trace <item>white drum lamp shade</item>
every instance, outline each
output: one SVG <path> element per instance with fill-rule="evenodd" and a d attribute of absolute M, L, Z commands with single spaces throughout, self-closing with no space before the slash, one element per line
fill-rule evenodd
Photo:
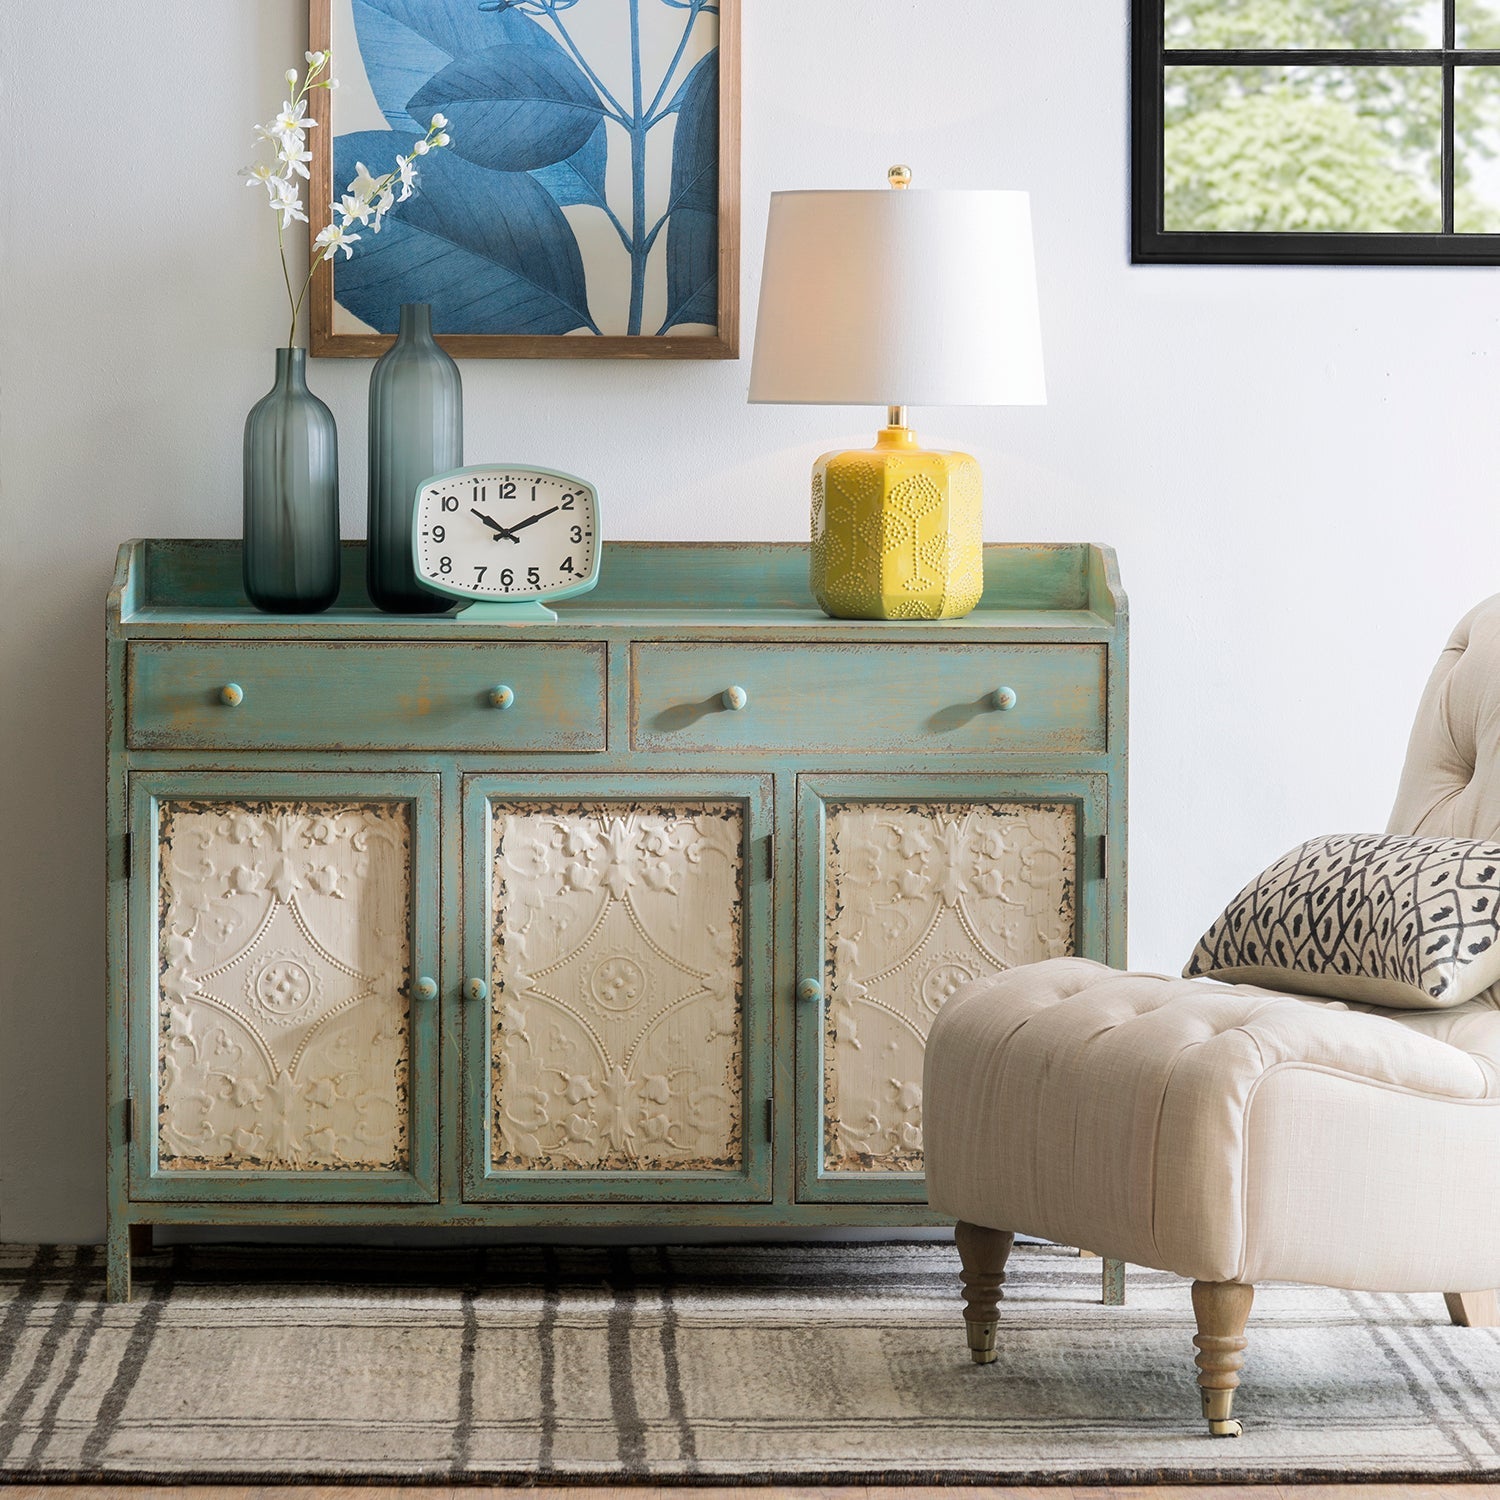
<path fill-rule="evenodd" d="M 778 192 L 771 199 L 749 398 L 756 403 L 899 406 L 1044 405 L 1045 388 L 1028 193 L 1021 191 L 879 190 Z"/>

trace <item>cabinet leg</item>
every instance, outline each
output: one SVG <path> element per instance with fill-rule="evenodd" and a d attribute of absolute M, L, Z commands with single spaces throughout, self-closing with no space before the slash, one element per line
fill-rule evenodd
<path fill-rule="evenodd" d="M 972 1360 L 980 1364 L 993 1362 L 996 1356 L 998 1304 L 1003 1295 L 1004 1269 L 1014 1241 L 1014 1234 L 960 1221 L 956 1226 L 955 1237 L 960 1256 L 967 1338 Z"/>
<path fill-rule="evenodd" d="M 1200 1352 L 1195 1356 L 1203 1410 L 1212 1437 L 1239 1437 L 1242 1431 L 1241 1423 L 1231 1415 L 1247 1340 L 1243 1335 L 1255 1294 L 1253 1286 L 1239 1283 L 1195 1281 L 1192 1288 L 1192 1300 L 1198 1331 L 1192 1342 Z"/>
<path fill-rule="evenodd" d="M 1125 1262 L 1118 1260 L 1105 1258 L 1102 1263 L 1102 1303 L 1107 1306 L 1120 1306 L 1125 1304 Z"/>
<path fill-rule="evenodd" d="M 106 1255 L 106 1301 L 113 1303 L 130 1302 L 132 1293 L 132 1226 L 111 1216 L 107 1232 Z"/>

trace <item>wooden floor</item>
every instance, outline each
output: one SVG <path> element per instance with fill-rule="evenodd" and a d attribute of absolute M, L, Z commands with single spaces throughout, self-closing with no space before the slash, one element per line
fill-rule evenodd
<path fill-rule="evenodd" d="M 1500 1500 L 1500 1484 L 1450 1484 L 1246 1485 L 1127 1487 L 1091 1486 L 1018 1487 L 921 1487 L 893 1488 L 852 1485 L 829 1488 L 751 1487 L 630 1487 L 586 1488 L 537 1486 L 524 1491 L 513 1488 L 429 1486 L 179 1486 L 17 1486 L 4 1489 L 6 1500 L 153 1500 L 519 1500 L 519 1496 L 547 1489 L 559 1500 L 1149 1500 L 1324 1500 Z"/>

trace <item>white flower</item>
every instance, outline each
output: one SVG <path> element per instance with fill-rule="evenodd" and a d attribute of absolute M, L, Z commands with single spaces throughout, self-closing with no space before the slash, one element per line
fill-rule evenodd
<path fill-rule="evenodd" d="M 356 177 L 348 185 L 347 192 L 353 195 L 362 202 L 368 203 L 379 190 L 380 184 L 379 180 L 372 177 L 364 163 L 356 161 Z"/>
<path fill-rule="evenodd" d="M 374 220 L 372 226 L 372 232 L 379 234 L 384 216 L 394 204 L 395 200 L 393 193 L 387 188 L 380 195 L 374 206 Z"/>
<path fill-rule="evenodd" d="M 337 90 L 340 86 L 340 81 L 336 78 L 331 78 L 326 82 L 326 86 L 330 91 Z"/>
<path fill-rule="evenodd" d="M 413 146 L 413 154 L 419 156 L 427 154 L 430 148 L 427 141 L 423 140 L 417 140 Z"/>
<path fill-rule="evenodd" d="M 299 75 L 295 69 L 287 69 L 285 76 L 285 81 L 291 88 L 297 85 Z"/>
<path fill-rule="evenodd" d="M 300 142 L 308 127 L 316 125 L 317 121 L 304 117 L 308 102 L 304 99 L 295 102 L 285 101 L 281 111 L 271 125 L 270 130 L 275 136 L 284 141 L 294 139 Z"/>
<path fill-rule="evenodd" d="M 309 65 L 310 73 L 316 73 L 327 63 L 329 54 L 324 50 L 305 52 L 305 60 Z"/>
<path fill-rule="evenodd" d="M 270 205 L 281 215 L 281 229 L 287 228 L 293 220 L 308 222 L 297 189 L 290 180 L 275 178 Z"/>
<path fill-rule="evenodd" d="M 445 115 L 438 113 L 432 117 L 430 124 L 432 129 L 436 130 L 440 130 L 446 127 L 449 123 Z"/>
<path fill-rule="evenodd" d="M 356 220 L 362 224 L 368 224 L 371 211 L 370 201 L 351 195 L 344 195 L 336 207 L 342 214 L 346 225 Z"/>
<path fill-rule="evenodd" d="M 359 240 L 361 236 L 349 233 L 347 224 L 341 225 L 330 224 L 318 233 L 314 242 L 323 252 L 323 259 L 332 260 L 337 249 L 343 248 L 347 259 L 352 257 L 352 245 Z"/>
<path fill-rule="evenodd" d="M 250 187 L 259 184 L 266 187 L 269 195 L 275 199 L 277 186 L 283 181 L 273 170 L 270 164 L 258 163 L 241 170 L 240 175 L 247 179 L 246 186 Z"/>
<path fill-rule="evenodd" d="M 433 144 L 438 147 L 447 147 L 450 143 L 450 136 L 445 132 L 440 132 L 435 138 Z"/>
<path fill-rule="evenodd" d="M 310 178 L 307 164 L 312 160 L 312 152 L 300 150 L 300 141 L 284 141 L 278 151 L 278 159 L 291 171 L 306 179 Z"/>
<path fill-rule="evenodd" d="M 398 154 L 396 158 L 396 169 L 401 185 L 399 201 L 405 202 L 412 195 L 412 191 L 418 180 L 418 175 L 415 163 L 410 159 Z"/>

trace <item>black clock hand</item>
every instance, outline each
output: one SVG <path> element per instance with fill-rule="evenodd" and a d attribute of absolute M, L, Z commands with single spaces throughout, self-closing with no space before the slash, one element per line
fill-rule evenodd
<path fill-rule="evenodd" d="M 533 524 L 562 508 L 556 505 L 548 509 L 534 514 L 518 522 L 510 529 L 512 540 L 518 543 L 520 539 L 513 533 Z"/>
<path fill-rule="evenodd" d="M 492 529 L 496 534 L 493 540 L 498 540 L 503 537 L 515 541 L 519 539 L 514 536 L 513 532 L 488 516 L 471 507 L 471 513 Z"/>

